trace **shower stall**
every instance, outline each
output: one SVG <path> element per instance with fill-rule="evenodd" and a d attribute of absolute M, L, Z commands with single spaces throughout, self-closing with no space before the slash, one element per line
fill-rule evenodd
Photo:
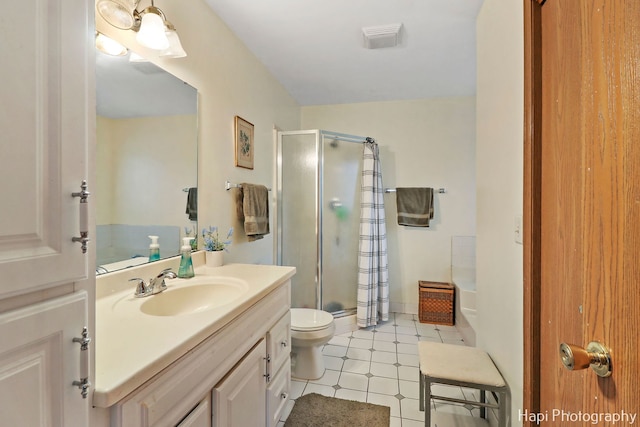
<path fill-rule="evenodd" d="M 277 151 L 277 256 L 278 264 L 295 266 L 297 271 L 292 280 L 292 306 L 322 309 L 337 317 L 356 313 L 361 175 L 364 137 L 343 134 L 321 130 L 278 131 Z"/>

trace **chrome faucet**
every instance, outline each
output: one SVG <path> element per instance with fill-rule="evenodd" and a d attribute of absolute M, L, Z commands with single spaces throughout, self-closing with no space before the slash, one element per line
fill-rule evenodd
<path fill-rule="evenodd" d="M 169 268 L 162 271 L 155 277 L 150 279 L 148 285 L 144 280 L 140 278 L 133 278 L 128 281 L 136 281 L 137 283 L 135 292 L 134 296 L 138 298 L 157 294 L 167 289 L 164 279 L 173 279 L 177 277 L 176 273 Z"/>

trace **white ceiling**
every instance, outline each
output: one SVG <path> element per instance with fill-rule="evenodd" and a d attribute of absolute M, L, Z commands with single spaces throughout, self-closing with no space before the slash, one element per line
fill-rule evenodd
<path fill-rule="evenodd" d="M 266 66 L 300 105 L 316 105 L 474 95 L 476 67 L 475 19 L 484 0 L 205 0 L 213 10 Z M 401 44 L 395 47 L 373 50 L 363 48 L 362 27 L 402 23 Z"/>

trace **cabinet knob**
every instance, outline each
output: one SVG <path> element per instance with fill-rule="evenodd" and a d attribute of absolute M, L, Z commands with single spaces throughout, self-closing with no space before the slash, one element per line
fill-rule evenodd
<path fill-rule="evenodd" d="M 284 400 L 286 400 L 288 398 L 288 394 L 284 392 L 281 394 L 281 398 Z"/>

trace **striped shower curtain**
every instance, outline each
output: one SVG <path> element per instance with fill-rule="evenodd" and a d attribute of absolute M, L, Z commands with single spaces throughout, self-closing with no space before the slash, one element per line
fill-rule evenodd
<path fill-rule="evenodd" d="M 389 288 L 386 232 L 382 180 L 380 167 L 378 146 L 373 139 L 367 138 L 364 147 L 361 192 L 361 204 L 358 267 L 357 320 L 358 326 L 365 327 L 376 325 L 379 321 L 386 321 L 389 317 Z"/>

